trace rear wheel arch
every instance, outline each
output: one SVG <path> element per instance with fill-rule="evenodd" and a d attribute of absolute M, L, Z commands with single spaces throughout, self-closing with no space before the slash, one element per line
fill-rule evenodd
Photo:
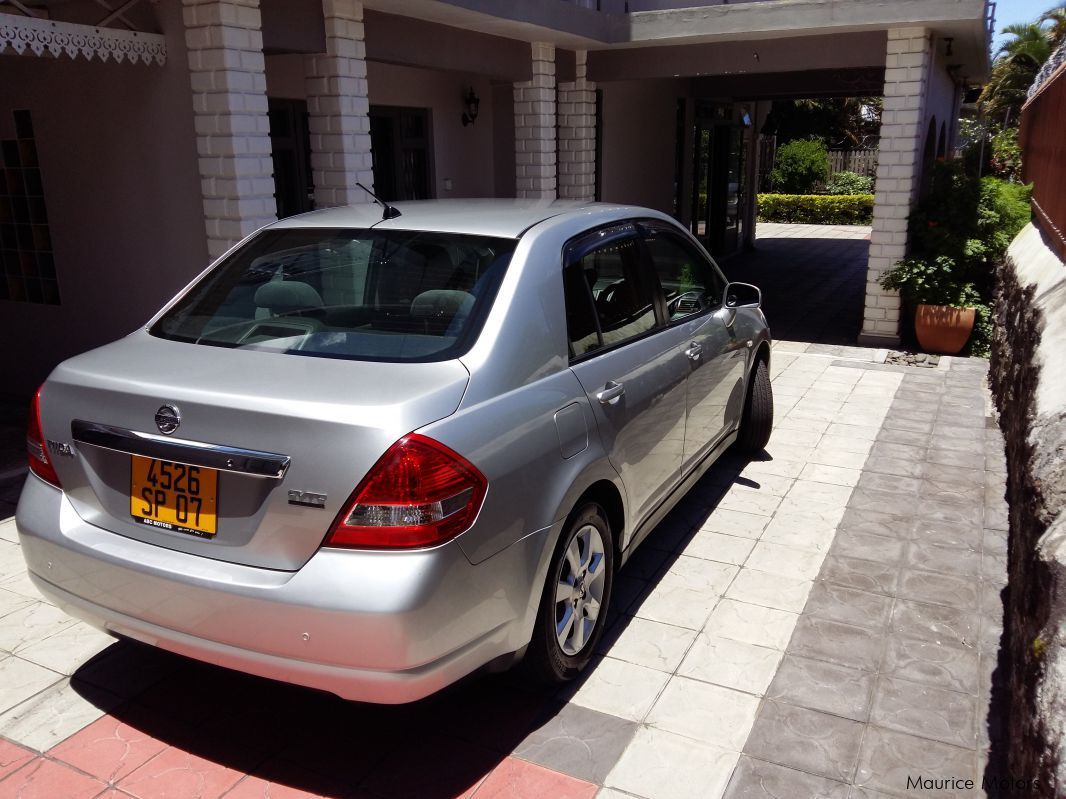
<path fill-rule="evenodd" d="M 616 567 L 621 563 L 622 543 L 625 518 L 625 510 L 622 496 L 617 486 L 609 480 L 601 479 L 588 487 L 573 504 L 571 514 L 575 513 L 588 502 L 595 502 L 603 508 L 610 526 L 614 542 Z"/>

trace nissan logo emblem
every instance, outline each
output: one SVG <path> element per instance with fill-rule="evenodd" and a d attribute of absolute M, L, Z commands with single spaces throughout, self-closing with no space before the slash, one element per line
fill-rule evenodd
<path fill-rule="evenodd" d="M 155 422 L 158 429 L 162 434 L 169 435 L 176 431 L 180 425 L 181 419 L 181 415 L 177 406 L 173 404 L 164 404 L 155 412 Z"/>

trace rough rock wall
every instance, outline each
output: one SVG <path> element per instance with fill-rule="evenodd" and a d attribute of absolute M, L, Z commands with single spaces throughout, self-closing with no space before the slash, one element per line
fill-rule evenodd
<path fill-rule="evenodd" d="M 1007 767 L 1014 778 L 1038 782 L 1027 795 L 1052 797 L 1066 795 L 1066 515 L 1062 514 L 1066 503 L 1066 267 L 1045 243 L 1038 229 L 1031 225 L 1016 238 L 1000 271 L 996 311 L 997 326 L 989 372 L 1006 446 L 1009 517 L 1008 590 L 1005 597 L 1006 690 L 1008 694 L 1005 743 Z"/>

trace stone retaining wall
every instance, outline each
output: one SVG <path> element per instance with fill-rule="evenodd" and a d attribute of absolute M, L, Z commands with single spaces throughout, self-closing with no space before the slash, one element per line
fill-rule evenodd
<path fill-rule="evenodd" d="M 1056 256 L 1036 227 L 1029 225 L 1014 241 L 1000 270 L 996 312 L 997 326 L 992 355 L 990 377 L 1006 445 L 1009 516 L 1009 584 L 1005 597 L 1005 735 L 1002 745 L 1008 771 L 1014 778 L 1038 783 L 1024 795 L 1055 797 L 1066 793 L 1066 572 L 1066 519 L 1062 512 L 1066 502 L 1066 266 Z"/>

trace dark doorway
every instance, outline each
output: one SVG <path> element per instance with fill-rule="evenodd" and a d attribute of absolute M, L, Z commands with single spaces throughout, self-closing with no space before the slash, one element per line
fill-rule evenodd
<path fill-rule="evenodd" d="M 271 141 L 277 211 L 279 219 L 314 210 L 314 188 L 310 160 L 310 146 L 307 103 L 302 100 L 268 98 L 269 130 Z"/>
<path fill-rule="evenodd" d="M 697 107 L 695 122 L 692 215 L 692 231 L 715 256 L 736 252 L 743 238 L 743 200 L 746 189 L 745 170 L 746 155 L 743 129 L 734 123 L 732 105 L 700 102 Z"/>
<path fill-rule="evenodd" d="M 375 191 L 386 201 L 431 199 L 435 194 L 432 176 L 432 140 L 429 109 L 385 106 L 371 106 L 369 110 Z"/>

